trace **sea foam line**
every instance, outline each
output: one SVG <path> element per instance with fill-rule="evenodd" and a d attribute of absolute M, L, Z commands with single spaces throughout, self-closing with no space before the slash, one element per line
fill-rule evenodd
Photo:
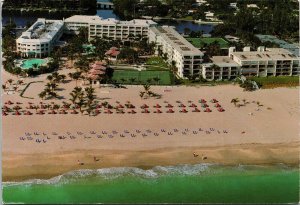
<path fill-rule="evenodd" d="M 157 178 L 161 176 L 168 175 L 197 175 L 209 170 L 212 166 L 217 166 L 217 164 L 204 163 L 198 164 L 193 165 L 187 164 L 172 166 L 156 166 L 151 169 L 146 170 L 134 167 L 115 167 L 111 168 L 91 169 L 83 169 L 71 171 L 54 177 L 49 179 L 34 179 L 28 180 L 21 182 L 4 182 L 3 185 L 8 186 L 42 184 L 55 184 L 62 183 L 62 184 L 71 182 L 73 180 L 79 179 L 90 176 L 95 176 L 100 177 L 104 179 L 115 179 L 119 177 L 126 176 L 134 176 L 142 178 Z"/>

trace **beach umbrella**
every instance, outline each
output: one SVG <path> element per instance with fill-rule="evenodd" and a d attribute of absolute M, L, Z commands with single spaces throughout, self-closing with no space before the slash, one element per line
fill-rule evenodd
<path fill-rule="evenodd" d="M 124 110 L 117 110 L 117 113 L 120 114 L 124 114 L 125 113 Z"/>
<path fill-rule="evenodd" d="M 169 108 L 173 108 L 174 107 L 170 104 L 169 104 L 165 107 Z"/>
<path fill-rule="evenodd" d="M 189 107 L 191 107 L 196 108 L 197 106 L 197 104 L 196 106 L 193 102 Z"/>
<path fill-rule="evenodd" d="M 124 108 L 124 106 L 120 104 L 119 105 L 118 103 L 117 108 Z"/>
<path fill-rule="evenodd" d="M 200 103 L 206 103 L 206 100 L 204 99 L 199 100 Z"/>
<path fill-rule="evenodd" d="M 21 115 L 22 114 L 18 111 L 17 111 L 13 114 L 17 115 Z"/>
<path fill-rule="evenodd" d="M 53 110 L 52 110 L 47 114 L 58 114 Z"/>
<path fill-rule="evenodd" d="M 157 104 L 153 107 L 156 108 L 160 108 L 162 107 L 158 104 Z"/>
<path fill-rule="evenodd" d="M 108 109 L 104 112 L 107 114 L 112 114 L 113 112 L 109 109 Z"/>
<path fill-rule="evenodd" d="M 19 110 L 23 108 L 21 107 L 17 105 L 12 108 L 15 110 Z"/>
<path fill-rule="evenodd" d="M 96 114 L 100 114 L 101 113 L 100 110 L 96 109 L 95 112 Z"/>
<path fill-rule="evenodd" d="M 163 112 L 159 109 L 157 109 L 156 113 L 161 113 Z"/>
<path fill-rule="evenodd" d="M 172 109 L 170 109 L 166 112 L 169 113 L 174 113 L 174 110 Z"/>
<path fill-rule="evenodd" d="M 149 106 L 145 104 L 144 103 L 141 107 L 142 109 L 147 108 L 149 108 Z"/>
<path fill-rule="evenodd" d="M 9 109 L 9 107 L 5 105 L 1 108 L 4 109 Z"/>
<path fill-rule="evenodd" d="M 204 111 L 205 112 L 212 112 L 210 108 L 209 110 L 208 106 Z"/>
<path fill-rule="evenodd" d="M 68 113 L 64 110 L 62 110 L 58 113 L 62 114 L 66 114 Z"/>
<path fill-rule="evenodd" d="M 219 107 L 218 110 L 220 112 L 224 112 L 225 110 L 221 107 Z"/>
<path fill-rule="evenodd" d="M 181 103 L 181 101 L 177 100 L 176 103 Z"/>
<path fill-rule="evenodd" d="M 136 111 L 132 110 L 127 113 L 133 114 L 136 114 Z"/>
<path fill-rule="evenodd" d="M 212 99 L 211 101 L 212 103 L 216 103 L 219 102 L 215 99 Z"/>
<path fill-rule="evenodd" d="M 6 103 L 10 105 L 15 104 L 13 102 L 9 100 L 9 101 Z"/>
<path fill-rule="evenodd" d="M 2 112 L 2 116 L 7 116 L 8 114 L 6 112 Z"/>
<path fill-rule="evenodd" d="M 29 111 L 28 111 L 23 114 L 27 115 L 31 115 L 33 114 Z"/>
<path fill-rule="evenodd" d="M 185 113 L 189 112 L 185 109 L 183 109 L 179 112 Z"/>
<path fill-rule="evenodd" d="M 222 106 L 218 103 L 216 103 L 215 106 L 216 107 L 218 108 Z"/>
<path fill-rule="evenodd" d="M 71 114 L 78 114 L 78 113 L 74 108 L 71 112 Z"/>
<path fill-rule="evenodd" d="M 34 104 L 32 102 L 28 102 L 29 106 L 30 105 Z"/>
<path fill-rule="evenodd" d="M 181 103 L 179 106 L 180 107 L 187 107 L 185 105 Z"/>
<path fill-rule="evenodd" d="M 16 104 L 21 105 L 19 104 L 24 104 L 20 102 L 16 102 Z"/>
<path fill-rule="evenodd" d="M 150 113 L 150 111 L 149 110 L 145 108 L 142 112 L 143 113 Z"/>
<path fill-rule="evenodd" d="M 197 108 L 196 108 L 191 112 L 199 112 L 201 111 Z"/>

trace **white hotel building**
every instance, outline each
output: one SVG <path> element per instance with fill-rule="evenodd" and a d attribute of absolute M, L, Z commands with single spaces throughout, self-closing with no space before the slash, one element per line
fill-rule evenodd
<path fill-rule="evenodd" d="M 126 40 L 129 36 L 133 36 L 148 37 L 149 28 L 158 24 L 153 21 L 149 20 L 136 19 L 129 21 L 121 21 L 111 18 L 107 19 L 103 19 L 98 16 L 88 16 L 76 15 L 66 19 L 65 20 L 66 31 L 70 33 L 78 33 L 79 27 L 87 27 L 89 32 L 89 41 L 96 37 L 100 37 L 101 38 L 105 37 L 113 39 Z"/>
<path fill-rule="evenodd" d="M 182 36 L 172 27 L 166 26 L 160 27 L 151 27 L 149 31 L 149 42 L 155 42 L 160 50 L 167 55 L 168 63 L 172 65 L 172 61 L 174 61 L 177 68 L 177 75 L 182 78 L 187 77 L 192 75 L 196 75 L 201 73 L 201 67 L 203 54 L 200 50 L 196 48 Z"/>
<path fill-rule="evenodd" d="M 48 20 L 41 18 L 39 18 L 28 30 L 22 33 L 20 37 L 16 40 L 17 48 L 17 52 L 20 52 L 22 56 L 26 56 L 43 57 L 48 56 L 52 50 L 54 46 L 60 38 L 63 33 L 64 25 L 63 21 L 59 20 Z"/>
<path fill-rule="evenodd" d="M 250 48 L 245 47 L 244 51 L 236 52 L 234 47 L 229 49 L 229 56 L 215 56 L 211 58 L 212 63 L 202 64 L 202 76 L 208 80 L 218 80 L 236 78 L 239 74 L 247 77 L 252 76 L 264 77 L 271 76 L 294 76 L 300 74 L 300 69 L 299 58 L 287 50 L 282 48 L 268 48 L 260 47 L 255 51 L 250 51 Z M 219 68 L 215 68 L 211 65 L 217 65 Z"/>

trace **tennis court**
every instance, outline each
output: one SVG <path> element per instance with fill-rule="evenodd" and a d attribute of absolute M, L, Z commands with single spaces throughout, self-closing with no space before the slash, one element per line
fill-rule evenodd
<path fill-rule="evenodd" d="M 171 85 L 172 83 L 172 73 L 169 71 L 145 71 L 125 70 L 115 70 L 112 79 L 114 80 L 118 83 L 123 84 L 144 84 L 163 85 Z M 148 81 L 151 79 L 150 83 Z"/>

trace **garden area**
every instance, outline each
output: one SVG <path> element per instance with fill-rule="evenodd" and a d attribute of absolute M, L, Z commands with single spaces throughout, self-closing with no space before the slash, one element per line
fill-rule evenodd
<path fill-rule="evenodd" d="M 270 88 L 283 87 L 294 87 L 299 85 L 299 76 L 278 76 L 274 77 L 253 77 L 249 79 L 258 83 L 261 88 L 265 88 L 266 89 Z"/>
<path fill-rule="evenodd" d="M 147 70 L 164 70 L 168 69 L 169 65 L 160 57 L 155 57 L 157 56 L 149 58 L 146 62 L 145 65 L 147 68 Z"/>
<path fill-rule="evenodd" d="M 173 74 L 169 71 L 146 71 L 126 70 L 115 70 L 113 74 L 112 80 L 116 82 L 116 83 L 125 84 L 134 84 L 132 85 L 141 84 L 164 85 L 172 85 L 173 83 L 173 78 L 174 80 Z"/>

